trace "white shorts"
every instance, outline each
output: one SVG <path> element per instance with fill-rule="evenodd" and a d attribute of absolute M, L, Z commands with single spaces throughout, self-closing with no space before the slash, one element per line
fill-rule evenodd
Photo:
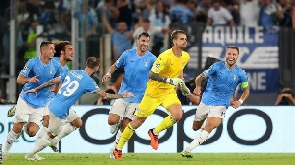
<path fill-rule="evenodd" d="M 44 107 L 38 108 L 34 108 L 27 103 L 21 98 L 19 96 L 16 106 L 15 116 L 14 119 L 14 123 L 18 123 L 22 122 L 26 123 L 31 122 L 36 123 L 39 127 L 41 124 L 42 119 L 43 121 L 43 113 Z"/>
<path fill-rule="evenodd" d="M 69 123 L 76 119 L 76 118 L 80 117 L 71 107 L 69 111 L 69 116 L 62 120 L 66 123 Z"/>
<path fill-rule="evenodd" d="M 48 132 L 49 132 L 54 136 L 60 135 L 59 134 L 62 128 L 64 121 L 64 120 L 56 116 L 50 111 L 49 112 L 49 119 Z"/>
<path fill-rule="evenodd" d="M 48 106 L 49 106 L 49 102 L 48 101 L 43 111 L 43 116 L 45 116 L 49 115 L 49 111 Z"/>
<path fill-rule="evenodd" d="M 202 121 L 206 119 L 208 117 L 219 117 L 223 119 L 225 116 L 226 111 L 226 107 L 224 106 L 208 106 L 201 102 L 198 107 L 196 111 L 196 115 L 195 116 L 194 121 Z"/>
<path fill-rule="evenodd" d="M 132 121 L 134 117 L 134 113 L 137 108 L 138 110 L 139 103 L 132 103 L 125 101 L 122 99 L 116 99 L 114 103 L 109 112 L 109 113 L 116 114 L 121 117 L 125 117 L 131 119 Z"/>
<path fill-rule="evenodd" d="M 64 125 L 64 124 L 72 122 L 74 120 L 79 117 L 73 109 L 70 109 L 68 118 L 62 119 L 56 116 L 50 111 L 49 112 L 49 121 L 48 132 L 52 133 L 52 135 L 57 136 L 60 132 L 62 128 Z"/>

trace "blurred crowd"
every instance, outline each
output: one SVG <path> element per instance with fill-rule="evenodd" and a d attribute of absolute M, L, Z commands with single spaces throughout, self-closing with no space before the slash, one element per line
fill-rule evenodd
<path fill-rule="evenodd" d="M 78 21 L 80 26 L 85 24 L 86 31 L 86 35 L 99 41 L 99 37 L 106 33 L 111 34 L 112 56 L 111 63 L 119 58 L 122 52 L 135 46 L 134 41 L 138 35 L 143 31 L 147 31 L 151 37 L 150 51 L 157 56 L 164 50 L 164 36 L 172 31 L 169 28 L 171 23 L 202 23 L 209 26 L 214 25 L 243 26 L 262 26 L 266 27 L 281 26 L 295 28 L 295 0 L 90 0 L 86 1 L 82 0 L 15 0 L 16 4 L 14 8 L 10 8 L 10 0 L 3 0 L 0 9 L 0 22 L 1 26 L 0 33 L 0 74 L 9 74 L 10 42 L 10 20 L 12 11 L 16 12 L 16 45 L 17 51 L 16 61 L 17 73 L 21 69 L 27 60 L 38 55 L 36 51 L 36 39 L 39 35 L 44 36 L 54 36 L 59 39 L 71 40 L 71 10 L 75 7 L 75 12 L 74 16 Z M 43 25 L 43 33 L 37 34 L 36 26 Z"/>
<path fill-rule="evenodd" d="M 87 30 L 87 36 L 100 36 L 103 28 L 105 33 L 110 33 L 112 37 L 112 61 L 116 60 L 124 50 L 135 47 L 133 42 L 137 35 L 143 31 L 148 31 L 151 36 L 151 43 L 150 50 L 157 56 L 163 49 L 164 34 L 168 32 L 170 23 L 192 23 L 197 22 L 209 25 L 250 26 L 263 26 L 267 27 L 278 26 L 285 26 L 295 28 L 295 0 L 87 0 L 89 1 L 76 0 L 75 16 L 81 24 L 87 16 L 86 26 Z M 12 9 L 16 12 L 17 31 L 16 36 L 17 56 L 20 66 L 25 61 L 37 55 L 36 48 L 36 29 L 37 25 L 42 25 L 44 30 L 43 35 L 56 35 L 60 39 L 66 39 L 70 40 L 71 30 L 71 10 L 73 7 L 73 0 L 16 0 L 16 7 Z M 10 4 L 10 0 L 5 0 L 1 6 L 0 16 L 1 32 L 0 30 L 1 44 L 1 64 L 0 73 L 7 72 L 7 62 L 9 59 L 9 45 L 10 35 L 9 30 L 11 10 Z"/>

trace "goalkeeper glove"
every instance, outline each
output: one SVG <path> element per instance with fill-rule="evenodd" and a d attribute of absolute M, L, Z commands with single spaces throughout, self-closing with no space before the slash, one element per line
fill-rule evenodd
<path fill-rule="evenodd" d="M 179 78 L 174 78 L 170 79 L 172 78 L 167 78 L 166 82 L 171 84 L 175 86 L 179 85 L 182 81 L 183 83 L 183 80 Z"/>
<path fill-rule="evenodd" d="M 179 88 L 184 96 L 189 96 L 191 93 L 188 87 L 187 88 L 184 82 L 182 82 L 178 85 L 180 85 L 180 88 Z"/>

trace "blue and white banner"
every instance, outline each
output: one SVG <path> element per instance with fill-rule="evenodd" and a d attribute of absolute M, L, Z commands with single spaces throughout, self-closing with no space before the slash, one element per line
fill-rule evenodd
<path fill-rule="evenodd" d="M 278 29 L 267 29 L 263 27 L 244 27 L 240 26 L 236 27 L 220 26 L 207 26 L 204 31 L 202 35 L 202 68 L 204 68 L 206 61 L 207 57 L 211 57 L 223 60 L 225 60 L 226 47 L 231 45 L 238 46 L 240 49 L 239 58 L 237 63 L 240 67 L 246 71 L 249 77 L 249 81 L 251 90 L 251 93 L 276 93 L 278 85 Z M 188 69 L 196 69 L 198 62 L 198 42 L 193 38 L 189 39 L 189 48 L 188 52 L 191 54 L 191 59 L 188 65 Z M 194 30 L 187 36 L 190 38 L 190 35 L 194 35 Z"/>

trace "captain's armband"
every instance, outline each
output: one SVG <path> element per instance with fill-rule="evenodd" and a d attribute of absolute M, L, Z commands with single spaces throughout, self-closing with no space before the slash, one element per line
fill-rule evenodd
<path fill-rule="evenodd" d="M 242 82 L 241 86 L 243 89 L 249 86 L 249 83 L 247 82 Z"/>

